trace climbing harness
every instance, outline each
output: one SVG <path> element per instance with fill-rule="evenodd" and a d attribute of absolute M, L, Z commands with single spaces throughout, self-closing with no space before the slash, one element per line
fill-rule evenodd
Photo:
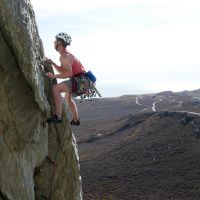
<path fill-rule="evenodd" d="M 102 97 L 98 90 L 96 88 L 96 83 L 95 85 L 96 79 L 96 78 L 92 72 L 90 71 L 86 72 L 88 73 L 83 74 L 79 74 L 72 77 L 72 93 L 74 93 L 78 96 L 80 96 L 81 100 L 85 98 L 89 98 L 87 99 L 90 100 L 97 95 L 100 97 Z"/>

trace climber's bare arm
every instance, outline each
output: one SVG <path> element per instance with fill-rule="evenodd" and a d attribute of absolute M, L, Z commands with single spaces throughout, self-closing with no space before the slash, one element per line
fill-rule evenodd
<path fill-rule="evenodd" d="M 48 58 L 47 58 L 43 61 L 50 64 L 55 68 L 58 73 L 62 73 L 62 67 L 57 65 L 57 64 L 50 59 Z"/>
<path fill-rule="evenodd" d="M 51 73 L 47 73 L 47 76 L 50 78 L 57 78 L 64 79 L 72 77 L 73 73 L 72 71 L 72 67 L 73 57 L 72 59 L 71 55 L 67 54 L 69 55 L 64 55 L 60 57 L 60 61 L 62 66 L 62 71 L 61 69 L 60 73 L 55 75 Z"/>

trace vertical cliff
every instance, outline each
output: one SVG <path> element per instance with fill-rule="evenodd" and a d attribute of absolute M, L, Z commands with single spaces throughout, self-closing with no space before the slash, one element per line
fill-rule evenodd
<path fill-rule="evenodd" d="M 0 200 L 31 200 L 35 199 L 40 200 L 44 199 L 59 200 L 77 200 L 82 199 L 80 174 L 76 143 L 75 139 L 71 131 L 67 118 L 65 123 L 57 125 L 47 125 L 46 118 L 52 110 L 52 97 L 51 88 L 53 83 L 45 77 L 45 71 L 52 70 L 50 66 L 44 66 L 41 59 L 44 58 L 42 43 L 39 36 L 34 14 L 32 7 L 29 0 L 0 0 L 0 99 Z"/>

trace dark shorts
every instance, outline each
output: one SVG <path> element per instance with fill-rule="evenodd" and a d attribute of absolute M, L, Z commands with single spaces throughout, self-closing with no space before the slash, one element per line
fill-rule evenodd
<path fill-rule="evenodd" d="M 72 93 L 73 90 L 72 85 L 72 81 L 70 77 L 69 79 L 66 79 L 68 80 L 61 82 L 65 84 L 66 84 L 69 90 L 73 97 L 77 97 L 77 94 L 76 93 Z"/>
<path fill-rule="evenodd" d="M 62 82 L 63 84 L 64 82 L 67 86 L 70 92 L 72 92 L 72 80 L 71 79 L 67 79 L 67 80 Z"/>

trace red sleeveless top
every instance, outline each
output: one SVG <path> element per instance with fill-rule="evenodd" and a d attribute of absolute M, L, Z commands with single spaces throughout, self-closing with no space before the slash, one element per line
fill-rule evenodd
<path fill-rule="evenodd" d="M 74 76 L 81 73 L 86 73 L 86 71 L 82 64 L 81 63 L 74 55 L 67 51 L 67 53 L 73 57 L 72 69 L 73 75 Z"/>

